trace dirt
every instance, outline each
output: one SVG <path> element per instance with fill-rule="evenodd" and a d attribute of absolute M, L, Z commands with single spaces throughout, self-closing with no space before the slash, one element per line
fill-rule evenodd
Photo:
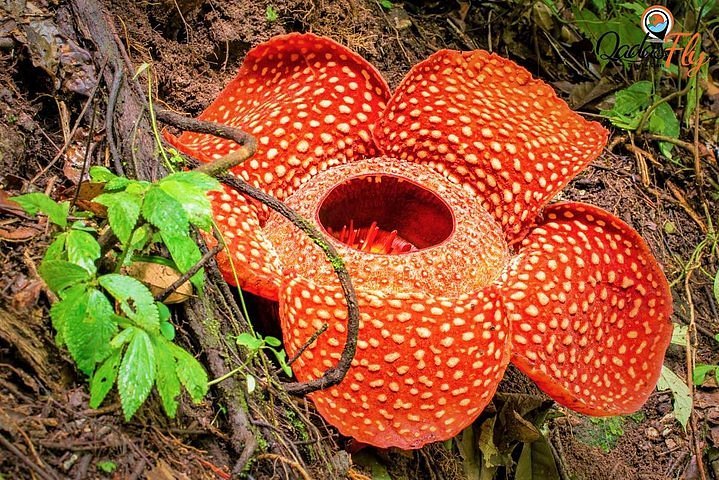
<path fill-rule="evenodd" d="M 460 2 L 406 1 L 401 8 L 386 10 L 376 1 L 286 0 L 239 2 L 232 0 L 160 0 L 156 2 L 122 0 L 103 2 L 134 65 L 152 63 L 155 100 L 177 111 L 195 115 L 202 111 L 233 76 L 249 48 L 273 36 L 292 31 L 309 31 L 330 37 L 354 49 L 375 65 L 394 89 L 411 66 L 438 49 L 490 48 L 515 60 L 548 81 L 575 80 L 582 74 L 566 66 L 536 30 L 537 12 L 496 1 L 473 7 L 466 14 Z M 48 299 L 34 271 L 49 240 L 43 230 L 27 239 L 0 242 L 2 315 L 17 321 L 0 321 L 0 384 L 0 463 L 0 473 L 8 478 L 33 478 L 33 470 L 6 446 L 8 435 L 22 456 L 64 478 L 100 478 L 99 461 L 112 460 L 117 468 L 114 478 L 185 478 L 218 478 L 214 471 L 231 464 L 226 435 L 215 421 L 218 414 L 210 398 L 201 408 L 184 408 L 176 421 L 168 421 L 158 413 L 157 400 L 129 425 L 121 422 L 117 401 L 97 411 L 88 410 L 85 382 L 74 373 L 66 356 L 54 346 L 47 313 Z M 691 170 L 672 163 L 649 164 L 650 184 L 644 187 L 637 160 L 625 147 L 626 139 L 598 159 L 560 194 L 560 198 L 587 202 L 609 210 L 634 227 L 648 243 L 671 281 L 680 277 L 694 249 L 705 238 L 700 226 L 687 212 L 686 205 L 701 213 Z M 62 171 L 62 162 L 48 167 L 69 128 L 67 118 L 76 118 L 86 98 L 53 87 L 19 49 L 0 49 L 0 180 L 4 191 L 14 193 L 31 188 L 56 194 L 70 185 Z M 642 420 L 625 420 L 622 433 L 605 451 L 598 445 L 594 425 L 586 418 L 561 409 L 563 416 L 550 421 L 550 438 L 564 476 L 579 479 L 639 479 L 692 478 L 690 438 L 671 417 L 671 395 L 656 392 L 642 411 Z M 707 332 L 719 332 L 719 323 L 708 276 L 696 274 L 685 290 L 683 280 L 673 287 L 677 322 L 687 324 L 692 314 L 701 329 L 696 355 L 698 363 L 717 363 L 719 352 Z M 395 478 L 461 478 L 461 459 L 437 444 L 413 453 L 375 452 L 388 463 Z M 513 368 L 501 385 L 502 391 L 540 394 L 533 383 Z M 708 400 L 697 413 L 701 431 L 711 431 L 719 414 Z M 285 465 L 268 462 L 256 471 L 257 478 L 293 477 Z M 666 363 L 682 377 L 686 367 L 684 348 L 671 346 Z M 55 1 L 41 7 L 66 19 L 70 11 Z M 5 215 L 2 226 L 12 229 L 32 222 Z M 699 390 L 709 399 L 717 389 L 710 382 Z M 335 436 L 343 446 L 348 443 L 323 425 L 323 435 Z M 685 196 L 685 207 L 672 190 L 673 184 Z M 268 308 L 253 301 L 254 313 Z M 688 152 L 677 152 L 691 166 Z M 277 20 L 269 21 L 269 9 L 277 13 Z M 710 215 L 719 218 L 715 203 Z M 655 145 L 641 145 L 655 153 Z M 704 263 L 708 272 L 717 267 Z"/>

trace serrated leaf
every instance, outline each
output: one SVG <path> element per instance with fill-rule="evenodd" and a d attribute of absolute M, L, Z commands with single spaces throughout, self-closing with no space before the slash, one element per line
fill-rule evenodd
<path fill-rule="evenodd" d="M 189 393 L 191 398 L 195 403 L 199 403 L 207 393 L 208 389 L 208 379 L 207 374 L 202 366 L 189 352 L 174 344 L 170 344 L 172 347 L 173 354 L 177 361 L 177 367 L 176 371 L 181 383 Z"/>
<path fill-rule="evenodd" d="M 92 166 L 89 170 L 90 179 L 94 182 L 107 182 L 119 177 L 112 172 L 108 168 L 101 166 Z"/>
<path fill-rule="evenodd" d="M 148 396 L 155 381 L 156 375 L 156 362 L 154 349 L 149 335 L 143 330 L 134 327 L 131 338 L 120 365 L 118 373 L 117 385 L 125 420 L 129 421 Z"/>
<path fill-rule="evenodd" d="M 181 273 L 185 273 L 201 259 L 202 255 L 196 243 L 188 236 L 187 232 L 179 235 L 165 231 L 161 231 L 161 237 L 168 249 L 177 268 Z M 191 283 L 201 292 L 204 279 L 204 269 L 202 269 L 190 278 Z"/>
<path fill-rule="evenodd" d="M 65 249 L 65 244 L 68 232 L 64 232 L 59 234 L 46 250 L 44 257 L 44 261 L 61 260 L 67 260 Z"/>
<path fill-rule="evenodd" d="M 191 188 L 205 192 L 222 189 L 220 183 L 214 178 L 204 173 L 196 171 L 187 171 L 174 173 L 162 179 L 159 183 L 162 184 L 168 182 L 177 182 L 182 183 Z"/>
<path fill-rule="evenodd" d="M 129 178 L 123 177 L 116 177 L 106 182 L 104 189 L 107 191 L 112 191 L 121 190 L 127 187 L 130 182 Z"/>
<path fill-rule="evenodd" d="M 108 291 L 113 297 L 119 301 L 121 310 L 131 319 L 143 328 L 154 333 L 159 331 L 159 314 L 157 306 L 154 301 L 152 294 L 146 286 L 134 278 L 128 276 L 116 274 L 108 274 L 98 278 L 100 285 Z"/>
<path fill-rule="evenodd" d="M 152 237 L 151 227 L 147 224 L 143 224 L 133 231 L 130 241 L 130 247 L 134 250 L 141 250 L 145 247 Z"/>
<path fill-rule="evenodd" d="M 129 327 L 124 329 L 111 340 L 110 346 L 114 349 L 119 349 L 130 341 L 134 331 L 135 327 Z"/>
<path fill-rule="evenodd" d="M 100 406 L 114 384 L 117 377 L 122 351 L 121 349 L 114 349 L 110 355 L 94 373 L 90 381 L 90 407 L 94 409 Z"/>
<path fill-rule="evenodd" d="M 113 231 L 124 246 L 128 241 L 138 220 L 142 202 L 142 196 L 124 191 L 120 192 L 103 194 L 95 198 L 94 202 L 107 206 L 108 220 Z"/>
<path fill-rule="evenodd" d="M 648 124 L 648 128 L 650 132 L 661 135 L 673 138 L 678 138 L 680 131 L 680 124 L 673 109 L 666 103 L 662 103 L 651 114 Z M 668 142 L 659 142 L 659 147 L 662 154 L 669 159 L 673 158 L 671 152 L 674 145 Z"/>
<path fill-rule="evenodd" d="M 146 192 L 144 201 L 142 207 L 142 214 L 147 221 L 159 229 L 162 233 L 166 233 L 175 236 L 188 236 L 189 222 L 188 216 L 181 203 L 172 197 L 159 187 L 153 186 Z"/>
<path fill-rule="evenodd" d="M 96 364 L 104 359 L 110 352 L 110 342 L 117 331 L 117 325 L 114 320 L 114 311 L 112 306 L 105 295 L 97 289 L 90 289 L 77 300 L 86 305 L 85 314 L 80 318 L 72 318 L 65 322 L 64 336 L 65 342 L 71 355 L 77 364 L 79 370 L 88 375 L 92 374 Z"/>
<path fill-rule="evenodd" d="M 153 342 L 155 348 L 156 366 L 157 373 L 156 380 L 156 386 L 162 402 L 163 408 L 168 416 L 174 419 L 178 406 L 177 398 L 181 392 L 181 386 L 176 369 L 177 368 L 176 361 L 171 348 L 167 343 L 161 339 L 155 338 Z"/>
<path fill-rule="evenodd" d="M 601 114 L 607 116 L 612 124 L 621 128 L 628 130 L 636 130 L 639 122 L 644 111 L 651 103 L 653 92 L 653 84 L 649 81 L 639 81 L 626 88 L 615 93 L 615 104 L 610 110 L 602 110 Z"/>
<path fill-rule="evenodd" d="M 175 181 L 167 181 L 164 179 L 159 184 L 161 189 L 180 203 L 187 214 L 190 223 L 197 226 L 202 229 L 208 231 L 212 229 L 211 203 L 205 192 L 181 182 Z"/>
<path fill-rule="evenodd" d="M 48 261 L 43 261 L 38 270 L 40 275 L 51 290 L 58 293 L 71 286 L 80 283 L 87 282 L 91 277 L 90 273 L 82 267 L 70 262 L 62 260 L 52 260 Z"/>
<path fill-rule="evenodd" d="M 53 327 L 57 331 L 56 342 L 60 345 L 65 343 L 64 333 L 68 322 L 82 321 L 86 314 L 87 303 L 81 300 L 86 297 L 86 285 L 77 285 L 66 289 L 61 300 L 53 304 L 50 310 L 50 314 Z"/>
<path fill-rule="evenodd" d="M 46 215 L 51 222 L 64 228 L 67 226 L 67 218 L 69 211 L 69 202 L 57 203 L 47 195 L 43 193 L 36 192 L 10 198 L 17 203 L 29 214 L 33 216 L 40 212 Z"/>
<path fill-rule="evenodd" d="M 101 257 L 101 252 L 100 246 L 96 239 L 90 234 L 84 231 L 76 230 L 72 230 L 67 233 L 65 245 L 68 260 L 86 269 L 90 274 L 94 275 L 97 269 L 94 262 Z"/>
<path fill-rule="evenodd" d="M 685 429 L 691 413 L 692 409 L 692 400 L 688 387 L 684 381 L 671 370 L 667 367 L 663 365 L 657 385 L 658 391 L 670 389 L 672 391 L 674 402 L 673 412 L 675 417 Z"/>

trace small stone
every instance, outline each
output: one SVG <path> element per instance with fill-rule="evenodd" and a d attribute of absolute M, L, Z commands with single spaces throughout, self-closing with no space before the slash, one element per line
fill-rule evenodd
<path fill-rule="evenodd" d="M 657 429 L 653 427 L 649 427 L 646 431 L 646 436 L 651 440 L 656 440 L 660 437 L 660 433 Z"/>

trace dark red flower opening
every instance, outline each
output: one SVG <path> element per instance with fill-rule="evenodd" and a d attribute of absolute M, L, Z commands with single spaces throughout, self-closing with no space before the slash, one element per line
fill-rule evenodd
<path fill-rule="evenodd" d="M 361 251 L 374 253 L 389 254 L 407 253 L 439 245 L 454 232 L 454 217 L 446 202 L 430 190 L 406 178 L 394 175 L 364 175 L 350 178 L 334 187 L 321 201 L 317 219 L 326 232 L 345 244 Z"/>

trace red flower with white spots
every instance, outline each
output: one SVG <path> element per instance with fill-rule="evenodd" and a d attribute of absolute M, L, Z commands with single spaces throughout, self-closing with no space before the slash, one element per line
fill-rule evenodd
<path fill-rule="evenodd" d="M 332 41 L 309 34 L 292 34 L 272 39 L 250 51 L 237 76 L 200 118 L 238 127 L 258 137 L 258 153 L 233 173 L 280 199 L 325 231 L 346 263 L 357 291 L 361 314 L 357 351 L 347 376 L 339 385 L 310 394 L 321 414 L 344 434 L 373 445 L 412 448 L 452 437 L 472 422 L 489 402 L 510 360 L 560 403 L 589 415 L 613 415 L 633 412 L 642 405 L 656 384 L 671 334 L 671 298 L 667 281 L 644 241 L 635 231 L 606 211 L 581 203 L 546 204 L 602 150 L 608 134 L 601 126 L 577 116 L 549 87 L 512 62 L 484 51 L 462 52 L 442 50 L 414 67 L 392 95 L 379 73 L 361 57 Z M 285 346 L 290 357 L 326 322 L 329 327 L 292 367 L 299 381 L 315 380 L 338 361 L 345 342 L 347 314 L 343 294 L 329 262 L 311 240 L 279 216 L 228 188 L 212 197 L 217 222 L 227 242 L 235 274 L 226 253 L 217 257 L 227 280 L 260 295 L 279 300 Z M 203 134 L 185 133 L 168 139 L 179 149 L 205 162 L 236 149 L 234 142 Z"/>

